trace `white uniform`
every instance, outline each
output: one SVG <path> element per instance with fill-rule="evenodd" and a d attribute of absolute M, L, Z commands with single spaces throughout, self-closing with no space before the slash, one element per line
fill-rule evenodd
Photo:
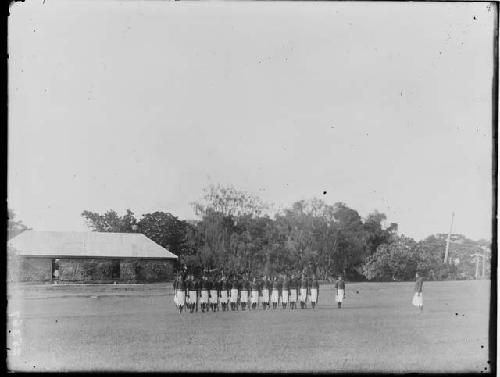
<path fill-rule="evenodd" d="M 251 303 L 255 303 L 258 304 L 259 291 L 257 290 L 252 290 L 251 293 Z"/>
<path fill-rule="evenodd" d="M 238 289 L 231 289 L 230 292 L 230 302 L 233 303 L 237 303 L 238 297 Z"/>
<path fill-rule="evenodd" d="M 220 295 L 220 303 L 222 303 L 226 304 L 228 301 L 228 297 L 227 290 L 221 290 Z"/>
<path fill-rule="evenodd" d="M 269 303 L 269 290 L 267 288 L 263 288 L 262 291 L 262 298 L 263 296 L 262 302 L 267 303 Z"/>
<path fill-rule="evenodd" d="M 248 292 L 247 290 L 243 290 L 240 292 L 241 298 L 240 296 L 240 301 L 243 303 L 247 303 L 249 301 Z"/>
<path fill-rule="evenodd" d="M 185 303 L 185 291 L 183 290 L 177 290 L 176 297 L 176 304 L 179 306 L 183 306 Z"/>
<path fill-rule="evenodd" d="M 311 288 L 311 291 L 310 300 L 312 303 L 316 303 L 317 302 L 318 292 L 316 288 Z"/>
<path fill-rule="evenodd" d="M 290 289 L 290 294 L 289 301 L 292 302 L 296 302 L 297 300 L 297 290 L 295 289 Z"/>
<path fill-rule="evenodd" d="M 278 303 L 279 299 L 279 293 L 278 289 L 273 289 L 272 291 L 271 298 L 271 302 L 274 303 Z"/>
<path fill-rule="evenodd" d="M 306 302 L 307 298 L 307 288 L 300 288 L 300 293 L 299 300 L 302 302 Z"/>
<path fill-rule="evenodd" d="M 282 290 L 282 303 L 288 303 L 289 293 L 287 289 L 286 290 Z"/>
<path fill-rule="evenodd" d="M 188 302 L 191 304 L 196 304 L 197 300 L 197 291 L 195 290 L 190 290 L 188 294 Z"/>
<path fill-rule="evenodd" d="M 423 293 L 421 292 L 416 292 L 413 297 L 412 302 L 413 305 L 416 306 L 423 306 Z"/>
<path fill-rule="evenodd" d="M 342 303 L 344 298 L 345 291 L 342 289 L 338 289 L 337 291 L 336 298 L 336 302 L 338 302 Z"/>
<path fill-rule="evenodd" d="M 219 291 L 211 289 L 213 290 L 210 290 L 210 295 L 209 302 L 213 304 L 217 304 L 218 302 L 218 292 Z"/>
<path fill-rule="evenodd" d="M 206 290 L 202 290 L 201 293 L 200 303 L 208 303 L 209 301 L 209 292 Z"/>

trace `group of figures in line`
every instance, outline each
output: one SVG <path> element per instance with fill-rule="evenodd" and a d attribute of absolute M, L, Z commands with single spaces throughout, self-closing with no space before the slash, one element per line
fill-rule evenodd
<path fill-rule="evenodd" d="M 304 274 L 299 277 L 292 275 L 284 274 L 270 278 L 265 275 L 260 278 L 255 277 L 250 278 L 248 274 L 226 276 L 222 274 L 218 276 L 211 276 L 205 272 L 200 279 L 191 274 L 179 274 L 174 281 L 174 301 L 180 314 L 185 307 L 191 312 L 197 311 L 200 305 L 202 312 L 219 311 L 220 306 L 223 311 L 230 311 L 247 310 L 258 310 L 260 305 L 263 310 L 270 309 L 272 304 L 273 310 L 277 309 L 281 302 L 282 309 L 286 309 L 289 303 L 289 309 L 296 309 L 298 300 L 302 309 L 306 309 L 308 301 L 315 309 L 319 296 L 319 281 L 315 275 L 308 277 Z M 336 300 L 340 309 L 345 296 L 345 283 L 340 275 L 335 284 Z"/>

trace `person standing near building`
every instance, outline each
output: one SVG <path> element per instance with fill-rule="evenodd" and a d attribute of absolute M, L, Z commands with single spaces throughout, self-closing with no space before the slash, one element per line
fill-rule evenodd
<path fill-rule="evenodd" d="M 281 298 L 282 308 L 285 310 L 289 300 L 289 290 L 290 280 L 287 273 L 285 273 L 282 279 L 281 284 Z"/>
<path fill-rule="evenodd" d="M 423 284 L 424 278 L 418 273 L 416 273 L 416 281 L 412 303 L 413 305 L 418 307 L 420 310 L 420 314 L 423 310 Z"/>
<path fill-rule="evenodd" d="M 254 310 L 258 309 L 259 299 L 259 284 L 255 276 L 254 276 L 250 284 L 251 296 L 251 306 L 252 310 Z"/>
<path fill-rule="evenodd" d="M 339 309 L 341 308 L 343 300 L 345 297 L 345 281 L 341 278 L 343 277 L 339 275 L 337 280 L 335 284 L 336 294 L 336 300 Z"/>
<path fill-rule="evenodd" d="M 313 310 L 314 309 L 318 300 L 319 294 L 319 282 L 315 274 L 314 274 L 311 280 L 310 285 L 310 299 Z"/>

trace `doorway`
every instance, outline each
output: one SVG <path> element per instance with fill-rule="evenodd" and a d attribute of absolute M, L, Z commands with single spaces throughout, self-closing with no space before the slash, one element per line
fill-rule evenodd
<path fill-rule="evenodd" d="M 59 270 L 59 259 L 52 259 L 52 280 L 56 282 L 59 281 L 59 275 L 60 277 Z"/>

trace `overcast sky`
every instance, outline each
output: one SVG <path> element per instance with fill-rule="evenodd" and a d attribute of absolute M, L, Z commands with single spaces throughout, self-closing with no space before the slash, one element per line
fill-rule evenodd
<path fill-rule="evenodd" d="M 431 233 L 448 232 L 452 210 L 456 212 L 454 231 L 475 239 L 491 237 L 491 103 L 493 27 L 494 11 L 485 3 L 276 3 L 212 3 L 141 1 L 60 1 L 48 0 L 14 4 L 9 19 L 9 121 L 8 204 L 23 222 L 37 230 L 87 230 L 80 212 L 131 209 L 138 215 L 157 210 L 167 211 L 184 219 L 195 218 L 189 203 L 199 198 L 206 184 L 221 182 L 259 195 L 263 200 L 284 207 L 298 200 L 320 197 L 332 204 L 341 200 L 364 216 L 375 209 L 387 214 L 388 222 L 398 222 L 400 232 L 420 240 Z"/>

